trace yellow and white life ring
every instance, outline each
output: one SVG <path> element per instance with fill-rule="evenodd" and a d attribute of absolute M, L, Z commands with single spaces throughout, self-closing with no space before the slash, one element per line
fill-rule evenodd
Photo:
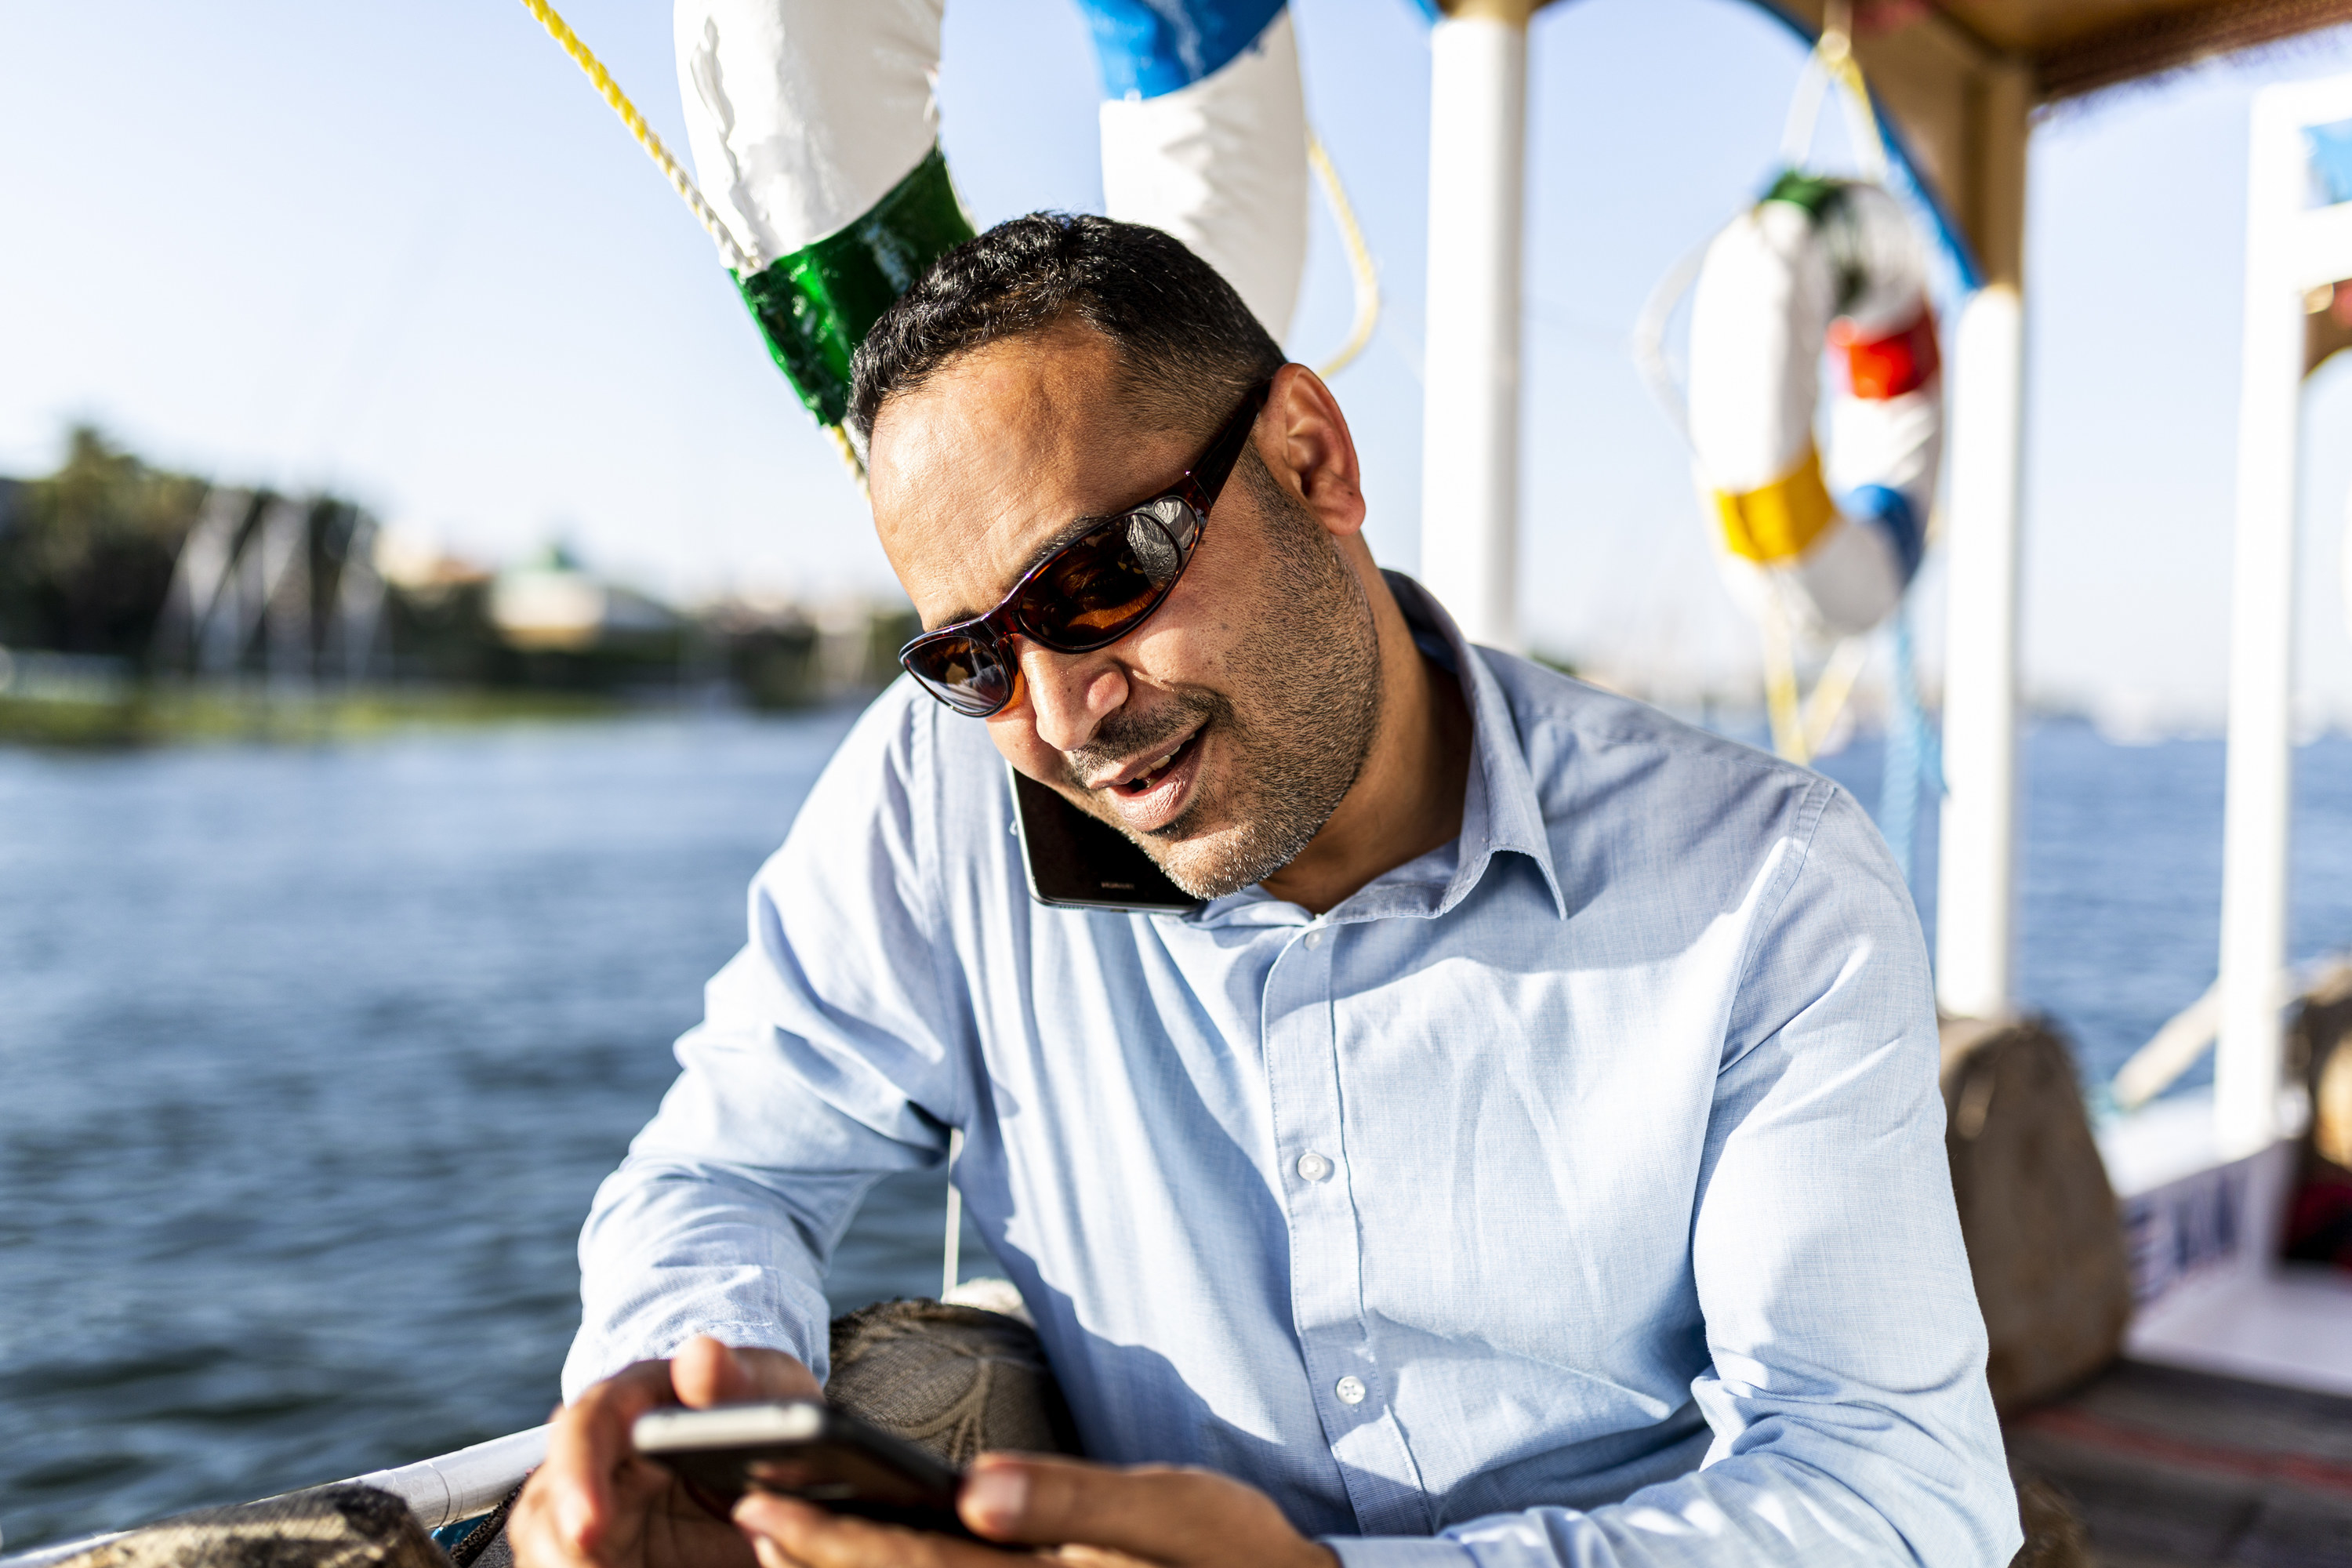
<path fill-rule="evenodd" d="M 1879 184 L 1790 173 L 1711 241 L 1698 274 L 1691 310 L 1687 407 L 1700 487 L 1717 521 L 1721 560 L 1735 595 L 1755 614 L 1790 616 L 1795 628 L 1815 637 L 1855 637 L 1894 612 L 1919 563 L 1937 479 L 1942 422 L 1940 361 L 1921 244 L 1902 205 Z M 1814 437 L 1824 351 L 1842 362 L 1843 373 L 1829 409 L 1827 462 Z"/>

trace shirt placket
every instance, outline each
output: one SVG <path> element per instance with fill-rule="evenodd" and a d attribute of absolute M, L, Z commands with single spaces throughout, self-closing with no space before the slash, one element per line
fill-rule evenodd
<path fill-rule="evenodd" d="M 1276 1158 L 1289 1233 L 1293 1321 L 1326 1439 L 1346 1486 L 1361 1531 L 1369 1534 L 1426 1533 L 1433 1528 L 1425 1496 L 1393 1410 L 1391 1379 L 1379 1363 L 1363 1308 L 1361 1233 L 1354 1194 L 1357 1180 L 1344 1135 L 1333 978 L 1345 928 L 1318 921 L 1295 936 L 1270 971 L 1264 1004 L 1263 1046 L 1268 1072 Z"/>

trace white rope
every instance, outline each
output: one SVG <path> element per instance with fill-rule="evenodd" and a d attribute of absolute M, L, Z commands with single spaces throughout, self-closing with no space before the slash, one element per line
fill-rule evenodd
<path fill-rule="evenodd" d="M 1814 48 L 1808 54 L 1784 123 L 1780 153 L 1781 165 L 1791 170 L 1805 167 L 1810 162 L 1822 100 L 1832 81 L 1843 89 L 1841 100 L 1853 149 L 1865 179 L 1883 185 L 1887 179 L 1889 162 L 1881 127 L 1851 45 L 1850 3 L 1833 0 L 1826 7 L 1823 26 Z"/>
<path fill-rule="evenodd" d="M 1378 325 L 1382 305 L 1377 266 L 1334 163 L 1311 126 L 1307 134 L 1307 157 L 1339 232 L 1350 269 L 1354 293 L 1354 314 L 1349 335 L 1337 352 L 1316 368 L 1319 376 L 1328 379 L 1350 363 L 1369 343 Z"/>
<path fill-rule="evenodd" d="M 1664 339 L 1673 316 L 1698 274 L 1713 238 L 1712 235 L 1685 252 L 1654 287 L 1637 317 L 1631 337 L 1631 349 L 1638 373 L 1697 461 L 1697 453 L 1690 434 L 1686 393 L 1665 353 Z"/>
<path fill-rule="evenodd" d="M 949 1177 L 946 1205 L 946 1223 L 942 1261 L 942 1281 L 940 1299 L 945 1301 L 951 1297 L 960 1282 L 960 1251 L 961 1223 L 961 1193 L 954 1181 L 954 1166 L 962 1151 L 965 1137 L 961 1128 L 950 1131 L 947 1165 Z"/>

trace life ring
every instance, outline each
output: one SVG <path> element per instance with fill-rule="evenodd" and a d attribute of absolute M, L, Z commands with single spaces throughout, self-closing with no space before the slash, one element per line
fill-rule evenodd
<path fill-rule="evenodd" d="M 1691 309 L 1687 405 L 1700 488 L 1717 517 L 1721 560 L 1736 596 L 1759 612 L 1769 595 L 1803 632 L 1845 637 L 1870 630 L 1896 608 L 1922 558 L 1941 450 L 1942 388 L 1936 321 L 1928 301 L 1924 251 L 1902 205 L 1878 184 L 1790 173 L 1711 241 L 1700 268 Z M 1829 406 L 1827 467 L 1815 437 L 1820 363 L 1827 350 L 1843 364 L 1843 384 Z"/>
<path fill-rule="evenodd" d="M 702 193 L 745 253 L 736 281 L 778 364 L 819 422 L 839 427 L 847 411 L 849 359 L 875 321 L 933 259 L 973 234 L 939 146 L 936 97 L 944 0 L 677 0 L 674 40 L 692 160 Z M 1077 0 L 1090 27 L 1106 90 L 1100 130 L 1108 215 L 1168 229 L 1222 271 L 1276 337 L 1286 329 L 1306 257 L 1308 165 L 1303 93 L 1289 16 L 1281 0 Z"/>
<path fill-rule="evenodd" d="M 1309 215 L 1308 138 L 1297 47 L 1286 5 L 1276 0 L 1077 0 L 1093 33 L 1105 95 L 1099 118 L 1105 210 L 1113 218 L 1162 227 L 1223 274 L 1276 340 L 1286 335 L 1304 269 Z"/>

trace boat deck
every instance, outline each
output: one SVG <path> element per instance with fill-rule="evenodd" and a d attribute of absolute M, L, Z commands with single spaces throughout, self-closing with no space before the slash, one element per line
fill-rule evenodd
<path fill-rule="evenodd" d="M 2352 1396 L 2284 1387 L 2137 1360 L 2125 1360 L 2066 1399 L 2016 1418 L 2006 1429 L 2011 1457 L 2020 1481 L 2037 1480 L 2061 1494 L 2084 1526 L 2099 1568 L 2187 1568 L 2226 1563 L 2252 1568 L 2338 1568 L 2352 1562 Z"/>
<path fill-rule="evenodd" d="M 2126 1341 L 2126 1353 L 2136 1360 L 2339 1395 L 2352 1403 L 2352 1273 L 2308 1264 L 2287 1264 L 2260 1273 L 2242 1272 L 2192 1284 L 2138 1314 Z"/>

